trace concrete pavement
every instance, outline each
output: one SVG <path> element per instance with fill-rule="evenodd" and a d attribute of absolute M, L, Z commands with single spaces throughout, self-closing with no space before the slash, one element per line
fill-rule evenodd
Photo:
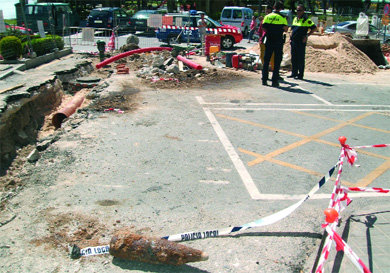
<path fill-rule="evenodd" d="M 252 162 L 254 166 L 260 169 L 258 172 L 254 168 L 250 169 L 251 174 L 255 177 L 256 186 L 262 189 L 262 191 L 274 193 L 278 193 L 278 191 L 283 191 L 278 184 L 274 185 L 266 185 L 270 183 L 271 179 L 259 180 L 267 175 L 266 172 L 270 165 L 273 164 L 277 166 L 276 160 L 272 161 L 267 161 L 266 164 L 260 165 L 256 162 L 250 161 L 262 156 L 262 154 L 271 153 L 279 150 L 270 144 L 268 145 L 261 146 L 263 142 L 267 145 L 267 141 L 279 140 L 284 143 L 289 142 L 293 139 L 292 134 L 295 132 L 294 138 L 305 138 L 305 135 L 311 136 L 322 130 L 325 130 L 329 128 L 334 128 L 334 123 L 338 124 L 340 120 L 345 120 L 345 126 L 348 126 L 348 133 L 356 129 L 354 136 L 363 136 L 358 140 L 364 142 L 360 144 L 367 144 L 365 135 L 373 136 L 376 132 L 378 139 L 384 140 L 388 139 L 389 132 L 388 131 L 388 113 L 382 116 L 382 122 L 379 115 L 372 114 L 371 116 L 375 116 L 378 117 L 379 123 L 375 125 L 375 129 L 369 115 L 366 120 L 362 119 L 354 122 L 350 121 L 352 114 L 347 114 L 350 112 L 342 112 L 342 113 L 335 111 L 334 114 L 324 114 L 321 116 L 317 115 L 318 111 L 313 111 L 312 116 L 304 115 L 300 113 L 304 112 L 309 113 L 304 109 L 305 105 L 319 100 L 309 94 L 303 94 L 295 93 L 286 87 L 283 89 L 275 89 L 271 88 L 259 90 L 259 87 L 250 83 L 244 88 L 246 92 L 251 93 L 253 100 L 259 103 L 269 102 L 269 106 L 260 106 L 264 108 L 270 107 L 271 104 L 275 102 L 285 104 L 289 101 L 293 103 L 300 103 L 299 110 L 297 105 L 296 107 L 288 112 L 286 110 L 287 105 L 281 105 L 279 114 L 275 114 L 277 110 L 270 110 L 264 109 L 260 110 L 255 108 L 248 109 L 248 105 L 243 105 L 247 108 L 242 110 L 235 118 L 237 121 L 240 117 L 239 123 L 243 123 L 244 118 L 248 118 L 253 112 L 263 113 L 255 117 L 256 123 L 252 122 L 253 127 L 245 133 L 235 136 L 233 133 L 238 128 L 232 127 L 228 122 L 233 119 L 226 117 L 231 114 L 228 109 L 211 109 L 216 116 L 233 143 L 234 147 L 244 146 L 245 149 L 238 149 L 240 152 L 240 157 L 247 163 Z M 368 207 L 372 199 L 362 199 L 360 198 L 352 203 L 351 208 L 347 208 L 348 213 L 346 213 L 341 226 L 337 229 L 338 231 L 352 248 L 373 272 L 388 272 L 390 264 L 388 258 L 387 260 L 389 249 L 387 246 L 390 244 L 389 230 L 390 226 L 390 214 L 388 211 L 389 203 L 388 198 L 375 198 L 379 203 L 375 203 L 376 208 Z M 321 150 L 325 153 L 326 150 L 332 150 L 327 156 L 332 154 L 339 148 L 333 146 L 328 143 L 324 146 L 322 146 L 326 141 L 330 142 L 336 138 L 334 137 L 344 132 L 341 130 L 336 130 L 331 135 L 323 135 L 320 139 L 321 143 L 311 143 L 313 146 L 306 147 L 302 145 L 295 145 L 293 152 L 293 155 L 285 156 L 281 153 L 277 160 L 289 162 L 289 157 L 297 158 L 300 158 L 299 164 L 307 170 L 312 169 L 319 172 L 315 165 L 319 165 L 321 160 L 315 161 L 313 165 L 309 160 L 305 160 L 301 159 L 299 155 L 302 154 L 309 155 L 311 150 Z M 340 93 L 346 93 L 350 92 L 350 86 L 343 88 L 342 82 L 332 82 L 332 84 L 327 86 L 321 86 L 314 83 L 306 82 L 297 82 L 295 84 L 308 91 L 306 92 L 311 92 L 320 98 L 333 105 L 333 106 L 325 103 L 327 106 L 337 108 L 335 104 L 349 98 L 347 95 L 342 95 Z M 331 255 L 326 264 L 326 272 L 358 272 L 352 263 L 350 263 L 347 257 L 341 257 L 340 254 L 336 254 L 334 247 L 331 251 Z M 223 90 L 212 90 L 215 92 L 210 92 L 210 90 L 197 91 L 196 95 L 202 95 L 206 102 L 211 104 L 207 106 L 211 108 L 212 103 L 231 103 L 236 106 L 245 104 L 244 100 L 240 102 L 236 101 L 234 95 L 228 94 L 234 97 L 230 101 L 226 100 L 222 102 L 223 97 L 219 94 Z M 37 77 L 35 73 L 39 73 L 39 70 L 44 74 L 52 73 L 54 66 L 59 67 L 65 67 L 65 65 L 72 65 L 72 60 L 66 59 L 64 60 L 60 60 L 54 63 L 45 66 L 40 69 L 32 71 L 29 80 Z M 262 137 L 261 144 L 257 139 L 254 146 L 250 147 L 246 147 L 243 145 L 250 146 L 251 142 L 247 140 L 245 143 L 239 142 L 245 136 L 249 137 L 254 127 L 259 127 L 259 123 L 266 124 L 262 127 L 260 136 Z M 356 102 L 351 104 L 367 103 L 367 99 L 371 99 L 373 101 L 373 105 L 379 104 L 382 100 L 382 104 L 387 104 L 385 100 L 379 98 L 366 98 L 370 96 L 364 93 L 364 85 L 360 95 L 357 91 L 353 98 Z M 186 140 L 193 136 L 195 143 L 197 136 L 196 132 L 193 132 L 191 128 L 188 128 L 188 133 L 183 134 L 180 130 L 175 134 L 182 136 L 178 141 L 177 147 L 184 150 L 186 146 L 182 139 Z M 215 265 L 209 265 L 205 267 L 204 271 L 199 269 L 200 271 L 195 270 L 192 272 L 213 272 L 222 271 L 227 268 L 222 264 L 217 264 L 222 261 L 218 261 Z M 145 218 L 149 215 L 158 214 L 153 217 L 157 218 L 160 211 L 160 209 L 165 212 L 163 203 L 168 203 L 168 200 L 162 200 L 161 207 L 156 207 L 155 210 L 159 212 L 148 213 L 148 211 L 141 211 L 145 214 Z M 162 198 L 157 193 L 163 189 L 158 190 L 157 186 L 146 190 L 149 194 L 153 194 L 154 198 Z M 152 120 L 154 122 L 149 122 L 148 125 L 145 125 L 145 129 L 141 128 L 139 124 L 137 130 L 145 130 L 150 127 L 162 122 L 161 120 Z M 314 261 L 315 255 L 309 260 L 305 266 L 306 272 L 310 271 Z M 168 99 L 159 91 L 150 95 L 150 96 L 157 97 L 156 100 Z M 295 188 L 297 194 L 305 193 L 305 187 L 299 188 L 299 185 L 291 185 Z M 145 157 L 145 162 L 151 164 L 151 163 L 156 164 L 156 158 L 152 158 L 153 154 L 150 154 L 151 158 Z M 245 190 L 235 184 L 236 188 L 231 190 L 235 193 L 239 192 L 245 195 Z M 92 172 L 87 175 L 91 176 L 84 183 L 92 182 L 94 186 L 96 181 L 92 181 L 96 178 Z M 388 86 L 376 87 L 374 88 L 380 91 L 383 87 L 383 95 L 388 95 Z M 107 126 L 106 134 L 113 132 L 115 126 L 108 124 L 104 125 Z M 191 115 L 196 116 L 200 108 L 195 108 L 187 107 L 191 111 Z M 221 239 L 220 241 L 209 242 L 212 244 L 216 243 L 217 247 L 224 248 L 224 243 Z M 291 168 L 286 171 L 280 172 L 281 176 L 289 172 L 296 172 L 298 169 Z M 247 243 L 249 244 L 253 236 L 248 236 L 248 238 L 242 238 L 242 243 Z M 361 173 L 357 175 L 346 176 L 351 180 L 356 181 Z M 371 181 L 376 186 L 381 186 L 381 182 L 387 182 L 384 178 L 383 181 L 375 182 L 375 180 Z M 137 183 L 137 176 L 144 177 L 139 173 L 133 173 L 133 178 Z M 372 163 L 369 167 L 370 171 L 374 171 L 377 166 Z M 117 164 L 124 164 L 121 169 L 127 168 L 131 168 L 131 166 L 127 166 L 122 162 L 118 161 Z M 133 122 L 127 119 L 126 122 L 120 123 L 129 126 Z M 267 138 L 269 129 L 274 132 L 276 131 L 275 135 L 271 135 Z M 177 104 L 183 103 L 183 101 L 173 101 L 171 107 Z M 205 118 L 200 114 L 198 122 L 207 125 L 200 117 Z M 119 141 L 121 137 L 129 134 L 119 134 L 115 141 Z M 218 195 L 217 189 L 216 191 L 211 185 L 208 190 L 215 191 L 214 195 Z M 374 109 L 379 106 L 373 106 L 368 109 L 364 109 L 364 111 L 376 110 Z M 191 175 L 194 181 L 196 180 L 196 169 Z M 170 140 L 175 139 L 175 136 L 168 135 L 165 138 Z M 94 170 L 97 174 L 99 167 L 94 167 L 92 163 L 89 169 L 98 168 Z M 149 145 L 162 140 L 153 137 L 153 141 Z M 100 141 L 107 141 L 105 138 L 98 134 Z M 334 163 L 334 158 L 322 164 L 326 165 L 330 162 Z M 259 149 L 257 154 L 246 152 Z M 355 202 L 358 203 L 363 204 L 362 207 L 355 207 Z M 209 132 L 208 126 L 204 126 L 201 128 L 208 132 Z M 386 157 L 389 153 L 385 153 L 385 158 L 380 158 L 386 161 L 390 160 Z M 370 161 L 362 156 L 362 161 L 366 163 Z M 130 131 L 133 135 L 137 136 L 137 134 L 143 135 L 140 133 Z M 274 237 L 273 240 L 284 240 L 280 237 Z M 313 74 L 308 73 L 308 78 L 314 78 Z M 170 162 L 171 158 L 167 156 L 165 162 Z M 162 183 L 164 189 L 167 189 L 168 185 Z M 268 230 L 273 231 L 273 226 L 269 226 Z M 332 93 L 338 92 L 340 96 L 338 97 Z M 236 261 L 236 263 L 244 263 L 247 261 Z M 115 119 L 110 118 L 110 122 L 115 122 Z M 189 125 L 184 123 L 181 126 L 185 127 Z M 292 118 L 294 114 L 294 119 L 287 120 L 288 117 Z M 269 264 L 276 261 L 268 260 Z M 330 82 L 330 80 L 325 80 L 324 78 L 323 82 Z M 355 82 L 354 89 L 359 84 Z M 138 162 L 128 159 L 126 159 L 130 162 Z M 186 95 L 189 97 L 191 96 L 187 94 L 183 94 L 183 98 Z M 239 130 L 246 130 L 243 126 Z M 153 176 L 150 176 L 149 180 L 153 180 Z M 227 270 L 233 272 L 232 267 Z M 311 124 L 303 127 L 302 124 Z M 372 133 L 367 134 L 366 130 L 370 131 Z M 214 174 L 216 179 L 220 176 Z M 348 110 L 349 106 L 342 109 Z M 214 145 L 219 147 L 219 142 Z M 257 270 L 262 272 L 262 267 Z M 317 106 L 319 108 L 324 108 L 324 106 Z M 321 123 L 320 121 L 324 120 L 327 122 Z M 375 158 L 371 159 L 374 161 L 379 159 Z M 228 162 L 225 162 L 226 166 L 229 166 Z M 289 184 L 284 187 L 289 187 L 292 186 Z M 258 238 L 262 238 L 260 232 Z M 275 251 L 275 249 L 271 249 L 267 251 Z M 292 268 L 290 272 L 296 272 Z M 239 111 L 237 106 L 236 112 L 240 112 Z M 318 79 L 318 75 L 315 75 L 316 79 Z M 162 125 L 160 129 L 165 129 Z M 226 188 L 222 190 L 226 193 Z M 214 206 L 210 204 L 210 209 Z M 124 265 L 119 262 L 119 266 Z M 253 271 L 253 266 L 249 268 Z M 237 267 L 237 272 L 242 272 L 238 269 Z M 142 143 L 140 140 L 139 142 L 142 147 Z M 132 147 L 135 151 L 136 146 Z M 290 226 L 291 230 L 295 227 Z M 323 75 L 325 79 L 328 76 Z M 268 127 L 272 125 L 272 128 L 266 128 Z M 212 162 L 214 160 L 207 158 Z M 315 177 L 315 174 L 309 174 Z M 271 174 L 269 178 L 274 177 Z M 212 216 L 207 214 L 208 218 Z M 167 114 L 168 110 L 164 110 Z M 279 135 L 287 135 L 282 137 Z M 189 152 L 186 156 L 190 156 Z M 212 155 L 208 155 L 208 157 L 212 157 Z M 124 172 L 121 176 L 125 176 Z M 202 219 L 194 219 L 199 221 Z M 286 116 L 282 113 L 287 113 Z M 125 118 L 130 120 L 130 117 Z M 213 136 L 208 138 L 213 139 Z M 201 146 L 201 143 L 196 145 Z M 166 174 L 161 173 L 161 176 Z M 215 146 L 211 143 L 213 148 Z M 186 179 L 189 180 L 187 175 Z M 266 206 L 267 204 L 261 203 Z M 291 237 L 293 232 L 290 233 Z M 25 72 L 29 74 L 29 71 Z M 183 100 L 181 97 L 179 100 Z M 312 108 L 315 106 L 309 106 Z M 367 128 L 369 125 L 371 128 Z M 266 149 L 272 149 L 269 151 Z M 204 174 L 200 175 L 204 177 Z M 222 189 L 218 189 L 219 192 Z M 132 195 L 136 195 L 133 192 Z M 227 242 L 230 239 L 226 239 Z M 200 152 L 202 151 L 198 148 Z M 353 141 L 354 139 L 349 140 Z M 22 80 L 21 79 L 15 81 Z M 294 122 L 290 121 L 294 120 Z M 164 155 L 162 154 L 158 156 Z"/>

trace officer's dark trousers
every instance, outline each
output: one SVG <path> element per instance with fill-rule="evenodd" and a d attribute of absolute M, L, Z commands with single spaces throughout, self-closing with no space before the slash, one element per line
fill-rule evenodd
<path fill-rule="evenodd" d="M 274 62 L 274 69 L 272 77 L 272 81 L 273 83 L 277 83 L 280 76 L 279 75 L 280 65 L 282 60 L 283 50 L 283 42 L 267 41 L 265 45 L 265 51 L 263 68 L 262 73 L 262 82 L 265 83 L 268 79 L 269 69 L 269 65 L 271 57 L 273 52 L 275 53 Z"/>
<path fill-rule="evenodd" d="M 294 76 L 298 76 L 299 78 L 303 78 L 304 74 L 305 62 L 305 55 L 306 43 L 298 42 L 291 41 L 291 53 L 292 71 L 292 75 Z"/>

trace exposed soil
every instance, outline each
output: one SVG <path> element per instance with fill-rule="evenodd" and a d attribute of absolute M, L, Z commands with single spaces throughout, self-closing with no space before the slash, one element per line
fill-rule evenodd
<path fill-rule="evenodd" d="M 330 35 L 321 35 L 323 36 L 314 35 L 310 36 L 306 48 L 305 71 L 308 72 L 321 72 L 338 74 L 341 73 L 347 74 L 356 73 L 369 73 L 371 74 L 378 71 L 378 69 L 374 62 L 366 55 L 347 40 L 344 36 L 339 33 L 337 33 Z M 291 49 L 289 41 L 288 39 L 284 46 L 283 53 L 284 51 L 284 61 L 288 63 L 291 57 L 290 54 Z M 260 54 L 259 44 L 254 45 L 256 46 L 241 52 L 248 52 L 253 51 L 258 54 Z"/>

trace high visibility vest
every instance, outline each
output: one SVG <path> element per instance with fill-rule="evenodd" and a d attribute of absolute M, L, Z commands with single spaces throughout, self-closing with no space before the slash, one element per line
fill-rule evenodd
<path fill-rule="evenodd" d="M 281 15 L 277 13 L 270 13 L 264 17 L 263 24 L 267 24 L 282 25 L 288 25 L 287 20 L 286 18 Z"/>
<path fill-rule="evenodd" d="M 302 17 L 303 18 L 298 19 L 298 17 L 295 17 L 293 20 L 292 26 L 304 27 L 308 27 L 309 28 L 313 26 L 314 25 L 315 25 L 310 19 Z"/>

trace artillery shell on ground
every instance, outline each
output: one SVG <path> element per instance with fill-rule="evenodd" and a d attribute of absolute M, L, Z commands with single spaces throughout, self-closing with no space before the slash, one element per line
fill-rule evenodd
<path fill-rule="evenodd" d="M 204 261 L 208 259 L 208 255 L 201 251 L 163 239 L 157 238 L 153 238 L 131 233 L 125 230 L 123 230 L 116 233 L 111 240 L 109 253 L 115 257 L 131 260 L 154 264 L 162 264 L 181 265 L 190 262 Z"/>

